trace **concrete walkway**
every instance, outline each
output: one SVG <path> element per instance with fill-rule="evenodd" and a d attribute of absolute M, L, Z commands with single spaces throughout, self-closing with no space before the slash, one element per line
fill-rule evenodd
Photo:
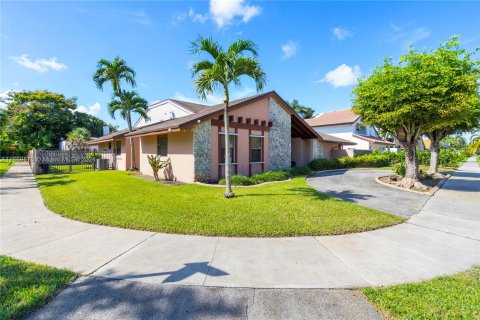
<path fill-rule="evenodd" d="M 427 201 L 420 213 L 413 216 L 407 223 L 374 231 L 348 235 L 287 238 L 230 238 L 175 235 L 129 230 L 83 223 L 62 218 L 46 209 L 30 169 L 25 165 L 15 165 L 0 181 L 1 234 L 0 253 L 26 260 L 70 269 L 81 274 L 113 279 L 122 279 L 154 284 L 176 284 L 206 286 L 263 288 L 351 288 L 394 284 L 427 279 L 438 275 L 455 273 L 480 263 L 480 170 L 472 158 L 444 184 L 443 188 Z"/>
<path fill-rule="evenodd" d="M 430 196 L 411 192 L 400 192 L 396 189 L 386 187 L 376 182 L 375 178 L 393 173 L 389 170 L 344 170 L 336 170 L 317 172 L 307 179 L 308 183 L 317 190 L 328 195 L 361 205 L 404 217 L 409 217 L 420 212 L 425 203 L 429 200 Z"/>

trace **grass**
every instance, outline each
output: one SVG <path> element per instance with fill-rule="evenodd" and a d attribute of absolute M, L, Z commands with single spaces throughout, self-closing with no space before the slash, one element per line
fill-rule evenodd
<path fill-rule="evenodd" d="M 0 161 L 0 177 L 4 175 L 14 163 L 15 162 L 5 161 Z"/>
<path fill-rule="evenodd" d="M 405 284 L 381 288 L 370 288 L 361 290 L 373 304 L 389 319 L 480 319 L 480 266 L 476 266 L 464 272 L 451 276 L 442 276 L 424 282 Z"/>
<path fill-rule="evenodd" d="M 26 262 L 5 256 L 0 256 L 0 319 L 16 319 L 25 317 L 30 312 L 34 309 L 46 304 L 49 300 L 55 296 L 58 291 L 73 281 L 75 274 L 69 271 Z"/>
<path fill-rule="evenodd" d="M 46 204 L 48 208 L 68 218 L 98 224 L 170 233 L 193 234 L 217 236 L 285 236 L 342 234 L 370 230 L 404 222 L 403 218 L 329 197 L 316 191 L 307 184 L 304 177 L 296 178 L 286 182 L 275 183 L 252 188 L 234 188 L 236 197 L 232 199 L 224 199 L 222 188 L 203 186 L 194 184 L 170 185 L 148 181 L 132 176 L 132 173 L 120 171 L 100 171 L 58 175 L 38 175 L 37 179 Z"/>

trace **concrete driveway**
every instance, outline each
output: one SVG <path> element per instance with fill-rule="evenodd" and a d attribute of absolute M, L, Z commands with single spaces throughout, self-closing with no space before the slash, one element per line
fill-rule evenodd
<path fill-rule="evenodd" d="M 384 176 L 393 173 L 388 170 L 334 170 L 315 173 L 306 181 L 317 190 L 328 195 L 361 205 L 404 217 L 409 217 L 420 212 L 430 196 L 389 188 L 379 184 L 375 180 L 376 177 Z"/>
<path fill-rule="evenodd" d="M 434 196 L 423 198 L 404 215 L 415 213 L 427 201 L 420 213 L 412 216 L 406 223 L 373 231 L 335 236 L 283 238 L 224 238 L 166 234 L 99 226 L 66 219 L 49 211 L 45 206 L 31 171 L 27 165 L 16 165 L 0 179 L 0 253 L 28 261 L 71 269 L 84 276 L 64 291 L 50 304 L 32 317 L 43 319 L 73 318 L 82 319 L 123 318 L 127 319 L 160 318 L 165 315 L 172 319 L 282 319 L 341 319 L 374 318 L 378 316 L 369 304 L 355 296 L 352 291 L 324 289 L 352 288 L 387 285 L 424 280 L 440 275 L 457 273 L 480 263 L 480 169 L 472 158 L 455 173 Z M 342 195 L 352 201 L 376 204 L 380 210 L 393 212 L 400 203 L 416 198 L 416 194 L 380 188 L 360 176 L 382 174 L 386 172 L 338 171 L 309 179 L 332 195 Z M 341 188 L 340 182 L 350 176 L 356 177 L 346 190 Z"/>

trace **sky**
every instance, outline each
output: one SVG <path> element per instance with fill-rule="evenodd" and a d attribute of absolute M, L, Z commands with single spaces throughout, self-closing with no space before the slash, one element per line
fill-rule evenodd
<path fill-rule="evenodd" d="M 480 2 L 363 2 L 212 0 L 208 1 L 150 1 L 146 2 L 108 1 L 99 2 L 87 1 L 34 1 L 0 1 L 1 19 L 0 96 L 11 90 L 47 90 L 78 99 L 79 110 L 99 117 L 123 129 L 127 124 L 118 116 L 113 120 L 106 111 L 113 90 L 107 84 L 101 92 L 91 79 L 100 58 L 112 60 L 116 55 L 122 57 L 137 73 L 135 90 L 149 102 L 172 98 L 191 101 L 200 101 L 193 90 L 191 65 L 206 56 L 190 55 L 190 43 L 199 36 L 211 37 L 225 47 L 239 38 L 253 40 L 259 46 L 259 59 L 267 75 L 267 85 L 264 91 L 274 90 L 286 100 L 298 99 L 300 103 L 314 109 L 319 113 L 351 108 L 352 91 L 358 79 L 366 77 L 389 56 L 396 60 L 408 51 L 411 44 L 417 49 L 434 48 L 454 35 L 458 35 L 464 47 L 470 50 L 480 47 Z M 240 88 L 232 88 L 231 98 L 235 99 L 255 94 L 255 86 L 252 80 L 244 78 Z M 207 104 L 221 103 L 221 92 L 207 98 Z"/>

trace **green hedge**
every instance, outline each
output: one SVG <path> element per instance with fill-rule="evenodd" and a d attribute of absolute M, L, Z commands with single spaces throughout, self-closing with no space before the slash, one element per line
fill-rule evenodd
<path fill-rule="evenodd" d="M 307 176 L 313 171 L 308 167 L 295 167 L 290 170 L 270 171 L 263 172 L 252 176 L 248 177 L 241 175 L 231 175 L 231 184 L 235 186 L 245 186 L 258 184 L 266 182 L 277 181 L 282 181 L 287 180 L 292 177 L 299 176 Z M 225 179 L 220 179 L 219 184 L 225 185 Z"/>
<path fill-rule="evenodd" d="M 326 159 L 322 158 L 311 161 L 308 166 L 315 171 L 350 168 L 361 167 L 383 167 L 403 163 L 405 158 L 405 152 L 402 151 L 397 153 L 391 152 L 375 153 L 356 156 L 352 158 L 348 157 L 344 157 L 336 159 Z M 468 155 L 464 152 L 459 152 L 454 150 L 442 149 L 439 154 L 439 165 L 445 167 L 458 167 L 461 163 L 467 159 Z M 420 165 L 430 165 L 430 151 L 417 151 L 418 161 Z"/>

